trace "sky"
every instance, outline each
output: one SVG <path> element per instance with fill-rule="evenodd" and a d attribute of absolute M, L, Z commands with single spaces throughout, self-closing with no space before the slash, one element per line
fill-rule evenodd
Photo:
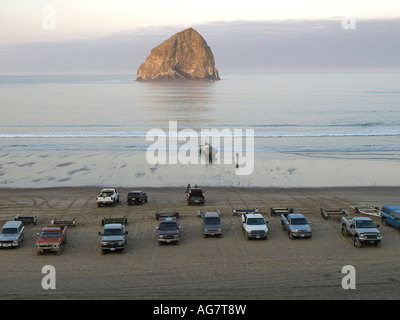
<path fill-rule="evenodd" d="M 228 71 L 285 69 L 330 69 L 334 68 L 377 69 L 400 69 L 400 43 L 400 0 L 298 0 L 262 1 L 248 0 L 244 1 L 206 0 L 201 1 L 177 0 L 152 0 L 144 1 L 122 0 L 0 0 L 0 74 L 27 73 L 120 73 L 135 73 L 152 48 L 175 33 L 191 26 L 201 33 L 213 51 L 218 69 Z"/>

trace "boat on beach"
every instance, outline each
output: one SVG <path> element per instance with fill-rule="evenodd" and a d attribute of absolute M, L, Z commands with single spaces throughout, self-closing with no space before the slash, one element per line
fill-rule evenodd
<path fill-rule="evenodd" d="M 202 154 L 202 153 L 206 155 L 211 156 L 215 155 L 217 153 L 217 149 L 213 148 L 211 144 L 207 143 L 203 144 L 205 145 L 200 145 L 199 148 L 199 153 Z"/>

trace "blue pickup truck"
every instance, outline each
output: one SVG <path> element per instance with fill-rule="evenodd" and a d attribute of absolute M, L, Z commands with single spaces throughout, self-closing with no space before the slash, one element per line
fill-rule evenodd
<path fill-rule="evenodd" d="M 312 234 L 312 231 L 310 226 L 304 215 L 297 213 L 281 213 L 281 225 L 283 230 L 288 232 L 288 236 L 291 240 L 296 237 L 304 237 L 311 238 Z"/>
<path fill-rule="evenodd" d="M 381 214 L 382 224 L 385 225 L 390 225 L 400 230 L 400 206 L 390 205 L 385 205 L 382 207 Z"/>

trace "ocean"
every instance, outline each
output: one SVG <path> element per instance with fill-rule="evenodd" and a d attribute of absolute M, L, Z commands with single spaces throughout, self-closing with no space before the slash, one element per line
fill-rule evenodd
<path fill-rule="evenodd" d="M 176 122 L 178 130 L 192 129 L 199 133 L 202 129 L 233 130 L 253 129 L 255 138 L 254 152 L 280 152 L 307 153 L 328 155 L 378 152 L 389 154 L 400 151 L 400 74 L 387 72 L 273 72 L 252 74 L 234 73 L 222 74 L 219 82 L 137 82 L 134 75 L 96 75 L 0 76 L 0 151 L 23 150 L 146 150 L 150 143 L 144 139 L 151 129 L 160 129 L 168 132 L 170 121 Z"/>

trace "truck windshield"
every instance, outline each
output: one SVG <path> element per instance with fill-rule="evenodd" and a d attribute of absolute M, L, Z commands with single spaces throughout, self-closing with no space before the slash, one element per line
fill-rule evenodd
<path fill-rule="evenodd" d="M 247 225 L 264 225 L 265 223 L 264 219 L 262 218 L 250 218 L 248 219 L 247 220 Z"/>
<path fill-rule="evenodd" d="M 59 237 L 61 233 L 59 232 L 61 231 L 42 231 L 41 234 L 42 237 Z"/>
<path fill-rule="evenodd" d="M 117 236 L 122 235 L 122 230 L 120 229 L 106 229 L 105 228 L 103 236 L 104 235 L 105 236 Z"/>
<path fill-rule="evenodd" d="M 1 234 L 14 234 L 18 233 L 18 230 L 15 228 L 3 228 Z"/>
<path fill-rule="evenodd" d="M 375 223 L 374 225 L 373 221 L 369 220 L 363 220 L 361 221 L 356 221 L 356 227 L 359 228 L 375 228 Z"/>
<path fill-rule="evenodd" d="M 294 225 L 306 225 L 308 224 L 306 219 L 304 218 L 295 218 L 291 219 L 291 224 Z"/>
<path fill-rule="evenodd" d="M 200 189 L 190 189 L 190 195 L 202 195 L 202 190 Z"/>
<path fill-rule="evenodd" d="M 165 231 L 168 230 L 176 230 L 177 228 L 177 227 L 176 223 L 161 223 L 159 227 L 159 230 Z"/>
<path fill-rule="evenodd" d="M 132 197 L 140 197 L 140 194 L 138 193 L 129 193 L 129 195 L 127 196 Z"/>
<path fill-rule="evenodd" d="M 206 218 L 205 220 L 205 224 L 210 225 L 219 225 L 220 223 L 220 219 L 215 217 L 216 218 Z"/>

